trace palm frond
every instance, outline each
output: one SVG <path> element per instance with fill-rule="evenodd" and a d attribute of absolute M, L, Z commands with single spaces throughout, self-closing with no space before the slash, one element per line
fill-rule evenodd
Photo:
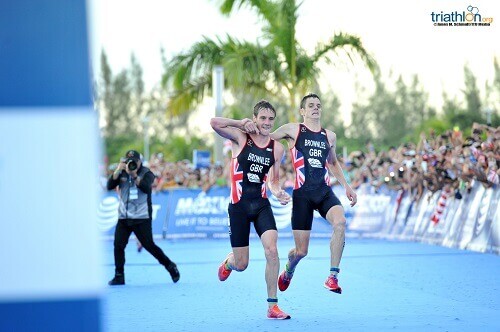
<path fill-rule="evenodd" d="M 287 63 L 290 68 L 295 59 L 296 49 L 298 43 L 296 39 L 296 25 L 298 17 L 298 7 L 295 0 L 283 0 L 280 4 L 275 18 L 269 29 L 270 37 L 272 36 L 272 44 L 278 46 L 284 54 Z"/>
<path fill-rule="evenodd" d="M 170 97 L 169 101 L 167 105 L 168 115 L 175 117 L 181 115 L 187 110 L 191 110 L 203 101 L 204 97 L 210 92 L 208 87 L 212 79 L 210 74 L 210 76 L 199 77 L 198 79 L 191 81 L 183 86 L 182 89 L 176 89 Z"/>
<path fill-rule="evenodd" d="M 212 71 L 215 65 L 223 65 L 226 85 L 231 91 L 242 90 L 261 95 L 275 94 L 276 90 L 271 88 L 279 84 L 275 84 L 270 88 L 269 83 L 273 78 L 282 76 L 279 58 L 274 49 L 249 42 L 241 42 L 228 35 L 225 39 L 219 38 L 213 40 L 206 38 L 192 46 L 190 50 L 174 57 L 169 63 L 163 77 L 163 87 L 172 90 L 174 100 L 169 103 L 168 107 L 171 114 L 180 114 L 199 104 L 207 93 L 211 92 L 212 86 Z"/>
<path fill-rule="evenodd" d="M 353 65 L 355 62 L 352 55 L 358 55 L 371 72 L 375 74 L 378 70 L 378 66 L 377 63 L 370 53 L 369 54 L 363 46 L 360 38 L 356 36 L 344 33 L 336 33 L 327 44 L 319 44 L 316 49 L 315 53 L 312 57 L 312 62 L 317 62 L 320 58 L 324 58 L 327 62 L 331 61 L 327 55 L 328 52 L 333 52 L 338 54 L 338 50 L 343 50 Z"/>
<path fill-rule="evenodd" d="M 279 12 L 279 7 L 275 2 L 267 0 L 224 0 L 219 7 L 220 10 L 223 15 L 229 16 L 235 8 L 239 9 L 246 6 L 247 7 L 254 9 L 256 13 L 266 21 L 266 23 L 272 25 L 276 20 L 276 16 Z"/>

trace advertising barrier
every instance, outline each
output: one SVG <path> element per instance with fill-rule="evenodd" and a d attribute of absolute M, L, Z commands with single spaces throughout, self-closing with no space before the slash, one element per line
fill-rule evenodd
<path fill-rule="evenodd" d="M 462 193 L 462 199 L 458 199 L 451 193 L 437 192 L 433 194 L 426 190 L 418 201 L 403 191 L 393 191 L 383 187 L 376 189 L 368 185 L 364 185 L 357 189 L 358 204 L 352 209 L 341 185 L 331 188 L 340 199 L 346 213 L 348 236 L 384 238 L 384 239 L 418 241 L 439 245 L 483 252 L 500 253 L 499 216 L 498 203 L 500 196 L 498 188 L 486 188 L 478 182 L 474 182 L 470 191 Z M 223 187 L 213 187 L 206 192 L 198 189 L 189 189 L 181 188 L 168 191 L 153 193 L 153 236 L 169 239 L 194 238 L 229 238 L 228 220 L 229 188 Z M 105 236 L 112 237 L 117 220 L 118 200 L 115 192 L 104 193 L 98 212 L 100 230 Z M 292 237 L 291 220 L 292 203 L 283 206 L 269 193 L 270 200 L 280 237 Z M 333 227 L 315 211 L 311 237 L 331 237 Z M 256 237 L 255 230 L 251 226 L 251 237 Z"/>
<path fill-rule="evenodd" d="M 116 224 L 118 220 L 118 208 L 119 204 L 118 195 L 115 191 L 102 192 L 102 197 L 97 211 L 98 217 L 98 228 L 103 236 L 107 238 L 113 237 Z M 153 235 L 162 235 L 164 224 L 167 214 L 169 199 L 171 193 L 167 191 L 152 193 L 153 215 L 153 219 L 152 223 Z"/>
<path fill-rule="evenodd" d="M 386 195 L 383 191 L 378 193 L 371 192 L 369 186 L 363 186 L 357 190 L 358 194 L 358 200 L 352 222 L 348 226 L 348 231 L 357 232 L 360 237 L 371 237 L 398 240 L 410 240 L 481 252 L 488 252 L 500 254 L 500 209 L 498 203 L 500 196 L 498 188 L 486 188 L 480 183 L 474 180 L 470 192 L 462 193 L 462 199 L 456 198 L 453 193 L 444 193 L 440 191 L 433 194 L 426 190 L 418 202 L 401 192 Z M 371 203 L 375 201 L 379 202 L 378 206 Z"/>
<path fill-rule="evenodd" d="M 200 190 L 182 189 L 178 189 L 172 190 L 168 205 L 168 212 L 163 233 L 163 237 L 168 239 L 183 238 L 228 238 L 229 234 L 227 209 L 230 201 L 229 196 L 230 192 L 228 188 L 213 187 L 207 193 Z M 272 207 L 280 237 L 292 237 L 291 222 L 292 202 L 286 205 L 282 205 L 271 195 L 269 195 L 270 202 Z M 315 213 L 313 222 L 312 237 L 327 237 L 331 236 L 332 226 L 319 215 Z M 251 232 L 252 238 L 256 236 L 253 226 Z M 337 196 L 342 193 L 336 192 Z M 341 202 L 345 205 L 347 202 Z"/>
<path fill-rule="evenodd" d="M 207 193 L 199 189 L 178 188 L 167 191 L 152 193 L 153 211 L 153 233 L 155 237 L 161 236 L 168 239 L 191 238 L 228 238 L 229 234 L 227 209 L 230 201 L 229 197 L 230 191 L 228 187 L 212 187 Z M 110 191 L 103 194 L 98 211 L 98 227 L 104 237 L 109 238 L 113 236 L 118 217 L 118 197 L 116 191 Z M 269 193 L 269 199 L 272 207 L 280 237 L 292 237 L 291 220 L 292 203 L 283 206 Z M 313 222 L 312 237 L 330 237 L 332 232 L 332 226 L 315 211 Z M 332 188 L 342 202 L 348 220 L 352 219 L 353 212 L 341 186 Z M 252 226 L 250 235 L 255 238 L 256 234 Z M 287 190 L 290 195 L 293 191 Z"/>

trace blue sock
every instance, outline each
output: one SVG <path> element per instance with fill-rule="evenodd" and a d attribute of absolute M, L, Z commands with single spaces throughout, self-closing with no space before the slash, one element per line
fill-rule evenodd
<path fill-rule="evenodd" d="M 331 267 L 330 270 L 330 274 L 336 276 L 340 271 L 341 270 L 337 267 Z"/>
<path fill-rule="evenodd" d="M 276 298 L 267 298 L 267 301 L 271 308 L 273 305 L 277 305 L 278 301 L 278 299 Z"/>

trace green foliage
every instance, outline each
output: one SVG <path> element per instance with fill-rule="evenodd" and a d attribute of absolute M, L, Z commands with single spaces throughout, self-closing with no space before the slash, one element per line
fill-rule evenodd
<path fill-rule="evenodd" d="M 470 128 L 474 122 L 482 123 L 486 123 L 486 117 L 482 105 L 479 88 L 477 87 L 476 78 L 468 66 L 464 66 L 464 82 L 465 88 L 462 92 L 463 94 L 464 106 L 455 98 L 448 97 L 446 93 L 443 96 L 443 114 L 445 119 L 452 127 L 457 126 L 461 128 Z"/>
<path fill-rule="evenodd" d="M 439 114 L 427 104 L 428 95 L 419 83 L 418 77 L 414 76 L 410 84 L 406 84 L 401 76 L 394 83 L 394 89 L 389 89 L 390 82 L 383 81 L 378 74 L 375 78 L 376 87 L 373 94 L 364 102 L 358 102 L 353 105 L 352 124 L 348 129 L 347 133 L 357 147 L 369 139 L 378 147 L 383 148 L 409 141 L 418 142 L 421 132 L 428 134 L 432 129 L 437 135 L 458 126 L 466 134 L 470 133 L 470 128 L 474 122 L 486 123 L 486 118 L 481 99 L 481 94 L 476 82 L 476 78 L 471 70 L 465 65 L 464 70 L 464 88 L 462 92 L 462 102 L 456 97 L 450 97 L 444 92 L 443 97 L 443 105 L 441 114 Z M 498 125 L 498 113 L 492 112 L 492 123 Z M 490 88 L 490 93 L 495 92 L 493 84 Z M 494 70 L 500 71 L 497 65 Z"/>
<path fill-rule="evenodd" d="M 103 130 L 106 152 L 111 162 L 116 161 L 130 148 L 143 152 L 144 118 L 149 119 L 150 153 L 162 152 L 167 160 L 191 159 L 193 149 L 209 149 L 205 139 L 185 134 L 190 112 L 212 93 L 212 70 L 215 65 L 224 65 L 225 85 L 237 102 L 223 110 L 223 116 L 237 119 L 251 118 L 253 106 L 259 99 L 266 99 L 275 106 L 277 113 L 275 128 L 289 121 L 300 121 L 297 104 L 302 96 L 310 92 L 316 92 L 321 96 L 323 106 L 322 125 L 337 132 L 337 154 L 345 147 L 350 151 L 364 149 L 366 140 L 370 140 L 377 146 L 377 150 L 409 141 L 417 142 L 421 131 L 428 133 L 432 129 L 438 134 L 457 126 L 467 135 L 473 122 L 486 123 L 485 109 L 491 109 L 492 126 L 500 126 L 500 65 L 495 57 L 493 65 L 494 79 L 485 85 L 485 94 L 479 89 L 475 75 L 468 66 L 464 66 L 464 87 L 459 96 L 443 95 L 443 107 L 439 112 L 428 106 L 428 96 L 415 74 L 408 83 L 401 77 L 383 82 L 375 61 L 364 48 L 359 37 L 337 32 L 328 42 L 318 44 L 313 54 L 308 54 L 296 40 L 295 35 L 299 4 L 294 0 L 222 0 L 221 12 L 228 15 L 240 7 L 247 6 L 255 11 L 262 23 L 262 36 L 257 44 L 238 40 L 230 35 L 213 39 L 205 38 L 168 62 L 162 53 L 163 73 L 161 87 L 147 93 L 142 79 L 143 69 L 132 53 L 130 68 L 114 74 L 111 70 L 104 49 L 101 54 L 101 76 L 96 89 L 96 103 L 106 124 Z M 345 127 L 339 114 L 340 102 L 338 96 L 328 91 L 321 91 L 318 80 L 320 76 L 319 63 L 333 64 L 344 55 L 354 64 L 363 63 L 375 75 L 375 92 L 364 100 L 358 100 L 353 106 L 351 126 Z"/>
<path fill-rule="evenodd" d="M 120 158 L 124 157 L 125 154 L 128 150 L 133 149 L 143 153 L 143 142 L 137 136 L 129 135 L 117 135 L 110 137 L 104 137 L 104 144 L 107 157 L 110 163 L 115 163 L 119 162 Z"/>
<path fill-rule="evenodd" d="M 410 133 L 429 116 L 426 110 L 427 96 L 419 85 L 418 78 L 414 77 L 411 85 L 407 85 L 401 77 L 396 80 L 394 90 L 389 89 L 384 81 L 377 74 L 375 78 L 376 87 L 374 92 L 365 103 L 355 103 L 353 106 L 352 119 L 352 123 L 348 131 L 349 136 L 359 145 L 364 144 L 367 140 L 371 140 L 376 146 L 385 146 L 398 145 L 408 133 Z"/>
<path fill-rule="evenodd" d="M 241 42 L 228 35 L 224 38 L 209 39 L 205 37 L 202 41 L 196 43 L 187 51 L 177 55 L 166 66 L 162 81 L 165 90 L 173 89 L 167 108 L 170 113 L 176 115 L 191 111 L 209 95 L 212 89 L 212 71 L 215 65 L 223 65 L 225 73 L 225 86 L 234 95 L 245 93 L 256 101 L 264 97 L 275 104 L 288 104 L 285 114 L 289 121 L 296 121 L 298 117 L 297 103 L 301 97 L 318 86 L 317 80 L 320 72 L 317 64 L 322 60 L 332 63 L 331 55 L 343 54 L 353 63 L 360 61 L 373 71 L 376 67 L 375 61 L 364 48 L 359 37 L 341 33 L 335 34 L 328 43 L 318 45 L 314 54 L 308 56 L 295 37 L 295 32 L 299 7 L 295 0 L 282 0 L 278 1 L 260 0 L 223 0 L 220 8 L 221 12 L 228 15 L 237 8 L 247 6 L 254 10 L 261 19 L 263 37 L 259 39 L 262 43 Z"/>
<path fill-rule="evenodd" d="M 194 149 L 203 150 L 209 150 L 205 139 L 195 136 L 174 136 L 169 139 L 161 150 L 164 154 L 166 160 L 172 161 L 176 161 L 186 159 L 192 160 L 192 154 Z"/>
<path fill-rule="evenodd" d="M 150 149 L 151 153 L 163 153 L 165 160 L 170 161 L 176 161 L 186 159 L 192 160 L 192 154 L 194 149 L 203 150 L 207 150 L 209 149 L 204 138 L 193 136 L 187 136 L 189 137 L 177 135 L 169 137 L 166 141 L 161 141 L 157 138 L 153 138 L 150 143 Z M 133 149 L 139 151 L 140 153 L 144 153 L 144 143 L 141 138 L 128 135 L 118 135 L 111 137 L 106 137 L 104 140 L 106 152 L 110 163 L 118 162 L 125 154 L 128 150 Z"/>
<path fill-rule="evenodd" d="M 97 107 L 106 124 L 102 134 L 106 137 L 112 137 L 117 135 L 121 135 L 134 129 L 130 124 L 133 117 L 130 111 L 133 91 L 132 90 L 130 79 L 127 70 L 123 70 L 115 76 L 112 72 L 108 62 L 106 54 L 103 49 L 101 53 L 101 79 L 97 91 L 98 98 Z"/>
<path fill-rule="evenodd" d="M 465 90 L 463 91 L 464 95 L 465 103 L 466 104 L 465 113 L 471 114 L 481 114 L 482 110 L 482 106 L 480 94 L 479 90 L 477 86 L 477 80 L 475 76 L 469 67 L 466 64 L 464 67 L 464 78 Z"/>
<path fill-rule="evenodd" d="M 410 141 L 416 143 L 420 140 L 420 133 L 424 132 L 428 138 L 432 130 L 436 135 L 442 134 L 449 130 L 453 127 L 445 118 L 431 117 L 419 125 L 412 133 L 405 137 L 405 141 Z"/>

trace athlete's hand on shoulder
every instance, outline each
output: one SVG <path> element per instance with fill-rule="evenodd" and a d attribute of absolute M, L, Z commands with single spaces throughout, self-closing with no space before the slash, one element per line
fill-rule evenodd
<path fill-rule="evenodd" d="M 291 201 L 291 197 L 287 192 L 282 189 L 278 192 L 273 194 L 283 206 L 287 204 Z"/>
<path fill-rule="evenodd" d="M 247 119 L 241 119 L 242 123 L 241 127 L 244 132 L 251 134 L 259 134 L 259 131 L 255 123 L 250 119 L 246 118 Z"/>
<path fill-rule="evenodd" d="M 357 202 L 357 195 L 353 189 L 349 186 L 346 189 L 346 195 L 351 202 L 350 205 L 352 208 Z"/>

